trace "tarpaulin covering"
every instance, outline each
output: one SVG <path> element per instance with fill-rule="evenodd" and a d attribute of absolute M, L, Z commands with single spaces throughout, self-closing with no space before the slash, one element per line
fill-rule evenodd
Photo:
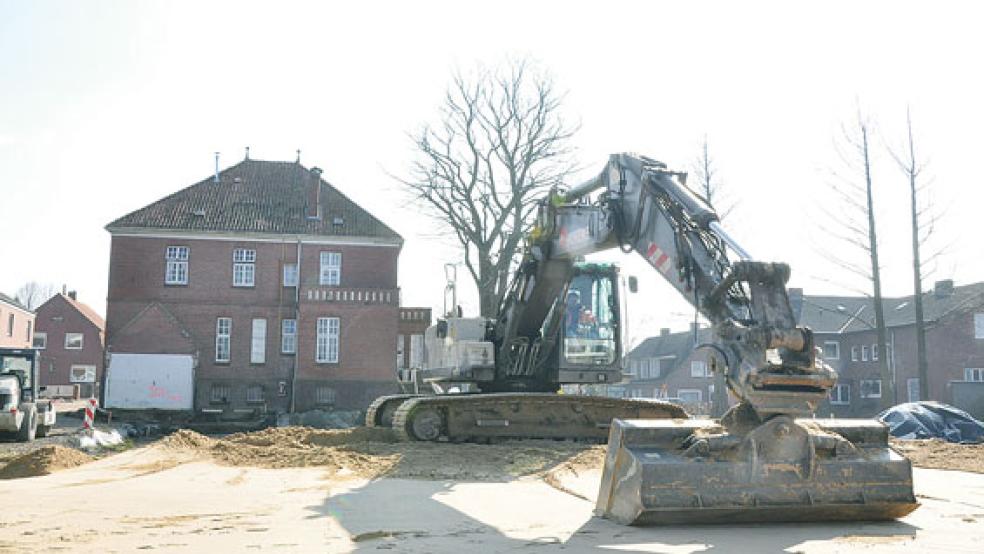
<path fill-rule="evenodd" d="M 937 438 L 956 443 L 977 443 L 984 442 L 984 423 L 974 418 L 965 411 L 943 403 L 929 401 L 899 404 L 880 413 L 878 419 L 888 425 L 892 436 L 903 439 L 922 439 Z"/>

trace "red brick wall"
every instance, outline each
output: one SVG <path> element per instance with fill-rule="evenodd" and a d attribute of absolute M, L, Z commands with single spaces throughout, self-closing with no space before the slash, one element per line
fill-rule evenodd
<path fill-rule="evenodd" d="M 72 384 L 70 378 L 70 369 L 72 365 L 96 365 L 96 384 L 93 394 L 97 394 L 101 382 L 104 364 L 103 353 L 103 333 L 94 323 L 84 316 L 59 293 L 37 309 L 36 332 L 43 332 L 47 334 L 47 344 L 40 357 L 40 381 L 43 386 Z M 65 337 L 67 333 L 83 333 L 83 350 L 65 349 Z"/>
<path fill-rule="evenodd" d="M 35 315 L 4 302 L 0 302 L 0 347 L 17 348 L 25 348 L 30 347 L 33 339 Z M 13 325 L 12 329 L 9 328 L 10 318 L 13 314 Z M 28 334 L 28 326 L 29 322 L 31 327 L 31 332 Z"/>
<path fill-rule="evenodd" d="M 161 352 L 159 336 L 172 335 L 165 341 L 181 344 L 162 318 L 161 333 L 128 333 L 120 330 L 152 302 L 159 302 L 190 336 L 199 360 L 196 372 L 196 409 L 211 407 L 209 388 L 212 383 L 228 384 L 232 389 L 227 409 L 246 408 L 245 388 L 256 383 L 264 387 L 268 410 L 288 410 L 290 396 L 279 396 L 279 382 L 289 380 L 294 364 L 298 363 L 298 385 L 303 380 L 320 382 L 348 384 L 355 382 L 394 384 L 398 292 L 396 288 L 398 248 L 386 246 L 323 245 L 303 244 L 300 273 L 301 303 L 295 302 L 295 288 L 282 286 L 282 264 L 296 262 L 297 242 L 286 241 L 282 243 L 196 239 L 192 240 L 114 236 L 112 240 L 107 321 L 109 351 Z M 316 364 L 314 357 L 317 317 L 340 317 L 339 363 L 335 364 Z M 164 285 L 166 246 L 189 246 L 189 285 Z M 234 248 L 256 249 L 255 288 L 232 287 L 232 257 Z M 375 302 L 308 299 L 307 291 L 389 291 L 390 303 Z M 337 288 L 317 285 L 321 250 L 342 253 L 341 284 Z M 230 362 L 215 362 L 216 318 L 232 317 Z M 250 364 L 252 319 L 267 319 L 265 364 Z M 281 355 L 281 319 L 297 317 L 297 355 Z M 296 410 L 313 408 L 298 392 Z M 126 346 L 126 350 L 117 348 L 117 337 Z M 346 393 L 350 397 L 362 397 L 356 393 Z"/>

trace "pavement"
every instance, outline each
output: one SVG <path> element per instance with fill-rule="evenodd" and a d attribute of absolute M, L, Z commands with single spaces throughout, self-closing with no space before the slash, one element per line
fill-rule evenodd
<path fill-rule="evenodd" d="M 10 515 L 0 519 L 0 553 L 35 551 L 170 552 L 437 552 L 633 552 L 686 554 L 704 552 L 866 552 L 984 552 L 984 474 L 915 469 L 916 492 L 922 506 L 901 521 L 882 523 L 733 525 L 647 528 L 625 527 L 591 515 L 600 472 L 560 473 L 551 485 L 535 477 L 502 482 L 480 482 L 330 478 L 319 468 L 267 469 L 220 466 L 210 461 L 146 446 L 48 476 L 0 482 L 0 497 L 24 499 Z"/>

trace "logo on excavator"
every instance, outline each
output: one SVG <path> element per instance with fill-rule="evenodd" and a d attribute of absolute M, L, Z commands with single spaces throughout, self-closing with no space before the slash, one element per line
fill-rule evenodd
<path fill-rule="evenodd" d="M 646 257 L 654 267 L 665 275 L 669 272 L 671 265 L 669 255 L 662 251 L 655 243 L 651 243 L 648 247 Z"/>

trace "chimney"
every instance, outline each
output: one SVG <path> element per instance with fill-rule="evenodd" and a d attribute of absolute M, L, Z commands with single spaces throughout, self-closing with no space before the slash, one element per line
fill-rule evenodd
<path fill-rule="evenodd" d="M 668 336 L 670 333 L 670 329 L 668 328 L 661 328 L 660 331 L 660 336 Z"/>
<path fill-rule="evenodd" d="M 934 285 L 934 296 L 937 298 L 942 298 L 950 296 L 954 293 L 954 281 L 951 279 L 947 279 L 938 281 Z"/>
<path fill-rule="evenodd" d="M 787 292 L 790 304 L 795 320 L 798 322 L 801 316 L 803 303 L 803 288 L 789 288 Z"/>
<path fill-rule="evenodd" d="M 220 152 L 215 152 L 215 173 L 214 180 L 215 184 L 220 182 L 220 178 L 219 173 L 220 173 L 219 166 L 219 162 Z"/>
<path fill-rule="evenodd" d="M 77 291 L 73 290 L 68 292 L 68 297 L 74 301 L 77 300 Z"/>
<path fill-rule="evenodd" d="M 321 181 L 322 170 L 316 166 L 310 169 L 311 176 L 308 187 L 307 196 L 306 217 L 310 220 L 317 220 L 321 219 L 321 207 L 320 203 Z"/>
<path fill-rule="evenodd" d="M 65 284 L 63 284 L 62 289 L 62 293 L 63 295 L 67 295 L 67 285 Z"/>

